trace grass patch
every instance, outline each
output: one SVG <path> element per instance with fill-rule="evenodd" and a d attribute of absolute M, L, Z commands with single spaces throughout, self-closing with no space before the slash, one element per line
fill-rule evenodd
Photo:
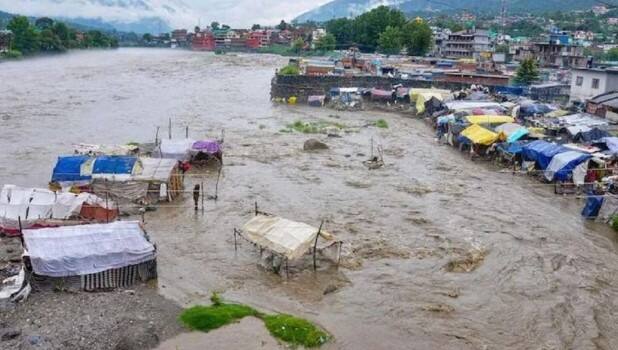
<path fill-rule="evenodd" d="M 207 332 L 237 321 L 247 316 L 253 316 L 261 319 L 272 336 L 293 345 L 300 345 L 308 348 L 321 346 L 330 339 L 330 335 L 315 325 L 308 321 L 294 316 L 283 314 L 268 315 L 259 312 L 249 306 L 231 303 L 224 303 L 221 298 L 217 293 L 213 293 L 211 297 L 212 306 L 195 306 L 187 309 L 182 312 L 179 318 L 181 322 L 191 330 L 196 330 Z"/>
<path fill-rule="evenodd" d="M 330 339 L 329 335 L 308 321 L 290 315 L 281 314 L 277 315 L 267 315 L 263 317 L 266 327 L 273 336 L 294 345 L 301 345 L 305 347 L 317 347 L 322 345 Z"/>
<path fill-rule="evenodd" d="M 343 129 L 344 125 L 337 123 L 328 122 L 324 121 L 314 122 L 304 122 L 299 120 L 287 125 L 288 130 L 296 131 L 301 133 L 312 134 L 321 133 L 324 129 L 333 127 L 339 129 Z"/>
<path fill-rule="evenodd" d="M 379 128 L 387 128 L 389 127 L 387 122 L 383 119 L 377 119 L 379 120 L 375 121 L 374 125 Z"/>
<path fill-rule="evenodd" d="M 293 65 L 289 65 L 284 67 L 279 71 L 279 74 L 284 75 L 299 75 L 300 73 L 300 68 L 297 66 Z"/>
<path fill-rule="evenodd" d="M 180 320 L 191 330 L 197 330 L 206 332 L 237 321 L 247 316 L 257 316 L 259 313 L 251 307 L 238 304 L 232 304 L 220 303 L 212 306 L 195 306 L 185 310 L 180 316 Z"/>

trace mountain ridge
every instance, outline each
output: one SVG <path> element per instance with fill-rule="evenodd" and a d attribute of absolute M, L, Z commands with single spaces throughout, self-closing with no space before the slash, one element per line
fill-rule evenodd
<path fill-rule="evenodd" d="M 355 17 L 376 7 L 382 5 L 398 8 L 408 15 L 454 13 L 464 11 L 480 14 L 498 14 L 501 9 L 501 0 L 334 0 L 298 16 L 293 20 L 300 23 L 309 21 L 322 22 L 341 17 Z M 542 1 L 532 0 L 514 0 L 507 3 L 507 13 L 540 13 L 559 10 L 580 10 L 587 9 L 596 4 L 597 0 L 546 0 Z"/>

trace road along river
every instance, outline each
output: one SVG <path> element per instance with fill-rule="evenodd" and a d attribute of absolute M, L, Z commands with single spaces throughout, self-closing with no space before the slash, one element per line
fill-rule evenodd
<path fill-rule="evenodd" d="M 56 156 L 71 151 L 74 143 L 118 144 L 133 141 L 153 141 L 157 124 L 166 130 L 168 118 L 173 117 L 175 137 L 182 137 L 187 124 L 193 137 L 216 136 L 225 128 L 225 154 L 218 201 L 207 201 L 205 213 L 193 211 L 190 195 L 146 215 L 146 227 L 159 248 L 159 292 L 182 306 L 207 302 L 211 291 L 220 291 L 225 299 L 246 303 L 262 309 L 295 314 L 315 321 L 336 337 L 327 349 L 618 349 L 618 267 L 616 236 L 604 226 L 583 221 L 579 215 L 582 202 L 553 195 L 552 188 L 522 176 L 514 176 L 481 162 L 471 162 L 453 148 L 436 144 L 430 129 L 422 121 L 380 112 L 343 112 L 299 106 L 281 106 L 269 102 L 270 81 L 275 70 L 287 59 L 264 55 L 220 55 L 167 50 L 122 49 L 115 51 L 94 51 L 0 64 L 0 183 L 46 187 Z M 341 268 L 295 271 L 288 281 L 257 266 L 258 254 L 247 243 L 234 252 L 232 231 L 251 217 L 255 200 L 266 211 L 317 226 L 325 218 L 325 228 L 346 241 Z M 338 123 L 348 130 L 339 137 L 314 136 L 328 144 L 330 150 L 308 153 L 301 148 L 308 135 L 280 131 L 296 120 Z M 369 171 L 361 162 L 369 157 L 371 138 L 384 148 L 385 167 Z M 213 193 L 216 174 L 189 174 L 187 187 L 204 180 L 208 192 Z M 386 120 L 390 128 L 380 129 L 370 125 L 379 118 Z"/>

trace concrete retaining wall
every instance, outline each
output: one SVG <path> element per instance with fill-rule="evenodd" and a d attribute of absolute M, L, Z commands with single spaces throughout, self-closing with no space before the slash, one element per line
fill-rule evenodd
<path fill-rule="evenodd" d="M 328 95 L 331 88 L 338 87 L 349 87 L 391 89 L 394 86 L 400 84 L 406 87 L 423 88 L 435 88 L 451 90 L 459 90 L 463 88 L 468 88 L 470 84 L 457 83 L 438 81 L 431 82 L 427 81 L 371 76 L 354 76 L 350 77 L 342 76 L 293 76 L 277 75 L 272 79 L 271 86 L 271 98 L 288 98 L 296 95 L 299 102 L 305 102 L 308 96 L 315 95 Z M 487 87 L 491 90 L 492 87 Z"/>

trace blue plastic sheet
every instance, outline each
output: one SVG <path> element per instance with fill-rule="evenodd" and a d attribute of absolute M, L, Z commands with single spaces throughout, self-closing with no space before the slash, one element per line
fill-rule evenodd
<path fill-rule="evenodd" d="M 96 158 L 94 164 L 92 174 L 131 174 L 134 166 L 137 160 L 137 157 L 127 156 L 101 156 Z"/>
<path fill-rule="evenodd" d="M 587 219 L 593 219 L 597 217 L 603 204 L 604 198 L 605 197 L 593 195 L 589 195 L 587 198 L 586 203 L 582 211 L 581 215 Z"/>
<path fill-rule="evenodd" d="M 53 170 L 52 178 L 52 182 L 69 182 L 78 181 L 89 180 L 92 178 L 89 176 L 81 176 L 81 165 L 91 158 L 87 156 L 59 156 L 55 166 Z"/>
<path fill-rule="evenodd" d="M 522 153 L 525 160 L 530 161 L 535 161 L 537 165 L 540 169 L 545 170 L 555 155 L 561 153 L 568 151 L 569 149 L 559 145 L 545 141 L 538 140 L 530 143 L 523 147 Z"/>

